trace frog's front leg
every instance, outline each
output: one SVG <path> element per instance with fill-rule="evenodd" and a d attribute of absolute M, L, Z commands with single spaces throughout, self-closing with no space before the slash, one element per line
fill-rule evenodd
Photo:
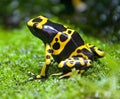
<path fill-rule="evenodd" d="M 83 57 L 72 57 L 74 58 L 69 58 L 65 60 L 60 62 L 58 66 L 58 67 L 62 69 L 62 73 L 60 77 L 58 78 L 62 78 L 69 77 L 72 75 L 72 70 L 70 69 L 75 68 L 77 73 L 82 73 L 88 69 L 91 65 L 91 60 L 82 58 Z"/>
<path fill-rule="evenodd" d="M 45 52 L 46 56 L 46 60 L 43 66 L 40 74 L 36 76 L 35 75 L 33 79 L 37 79 L 46 78 L 47 77 L 47 73 L 50 63 L 51 65 L 52 58 L 53 60 L 51 53 L 52 55 L 52 52 L 49 44 L 46 44 L 46 48 Z"/>

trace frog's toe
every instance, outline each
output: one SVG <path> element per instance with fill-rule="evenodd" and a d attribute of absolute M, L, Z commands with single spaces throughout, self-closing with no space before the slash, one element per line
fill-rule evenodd
<path fill-rule="evenodd" d="M 28 72 L 28 75 L 31 77 L 27 80 L 30 81 L 35 80 L 37 75 L 31 72 Z"/>
<path fill-rule="evenodd" d="M 28 76 L 29 74 L 30 78 L 34 78 L 35 79 L 37 75 L 31 72 L 28 72 Z"/>
<path fill-rule="evenodd" d="M 60 72 L 59 73 L 51 74 L 51 76 L 60 76 L 64 73 Z"/>
<path fill-rule="evenodd" d="M 28 72 L 28 75 L 31 76 L 35 76 L 37 75 L 31 72 Z"/>
<path fill-rule="evenodd" d="M 36 79 L 47 78 L 40 75 L 36 75 Z"/>
<path fill-rule="evenodd" d="M 63 74 L 59 77 L 59 79 L 66 78 L 70 78 L 68 77 L 72 76 L 72 72 L 67 72 L 69 73 Z"/>
<path fill-rule="evenodd" d="M 33 77 L 30 77 L 28 80 L 28 81 L 32 81 L 36 79 Z"/>
<path fill-rule="evenodd" d="M 65 74 L 63 72 L 59 72 L 59 73 L 52 74 L 51 76 L 59 76 L 59 79 L 65 78 L 69 78 L 72 74 L 72 72 L 69 72 Z"/>

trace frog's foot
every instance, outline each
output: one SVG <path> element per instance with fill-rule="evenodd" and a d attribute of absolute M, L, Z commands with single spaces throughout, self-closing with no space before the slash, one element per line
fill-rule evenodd
<path fill-rule="evenodd" d="M 69 73 L 63 74 L 59 77 L 59 79 L 66 78 L 70 78 L 68 77 L 72 76 L 72 72 L 67 72 Z"/>
<path fill-rule="evenodd" d="M 32 73 L 33 72 L 28 72 L 29 79 L 28 80 L 28 81 L 32 81 L 36 79 L 36 74 Z"/>
<path fill-rule="evenodd" d="M 28 73 L 30 77 L 28 80 L 29 81 L 37 80 L 45 78 L 46 78 L 48 77 L 44 77 L 40 75 L 37 75 L 31 72 L 28 72 Z"/>
<path fill-rule="evenodd" d="M 60 76 L 64 73 L 60 72 L 58 73 L 53 74 L 50 76 Z"/>
<path fill-rule="evenodd" d="M 62 73 L 64 72 L 60 72 L 58 73 L 53 74 L 50 76 L 59 76 L 59 79 L 65 78 L 69 78 L 72 74 L 72 72 L 69 72 L 65 74 Z"/>

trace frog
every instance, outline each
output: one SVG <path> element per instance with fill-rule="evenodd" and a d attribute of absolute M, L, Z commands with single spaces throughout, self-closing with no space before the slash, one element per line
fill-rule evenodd
<path fill-rule="evenodd" d="M 32 34 L 38 38 L 44 43 L 45 47 L 45 61 L 40 73 L 38 75 L 34 75 L 33 79 L 37 79 L 48 78 L 48 75 L 49 65 L 50 67 L 53 60 L 58 63 L 58 66 L 57 66 L 60 71 L 59 73 L 52 74 L 54 75 L 58 75 L 60 79 L 63 78 L 68 78 L 72 76 L 73 75 L 72 71 L 74 67 L 76 73 L 78 74 L 82 74 L 86 71 L 91 67 L 92 67 L 92 61 L 96 60 L 94 59 L 102 58 L 104 55 L 104 51 L 93 45 L 89 43 L 85 43 L 85 42 L 77 31 L 59 23 L 51 21 L 46 17 L 41 15 L 31 19 L 27 22 L 27 26 Z"/>

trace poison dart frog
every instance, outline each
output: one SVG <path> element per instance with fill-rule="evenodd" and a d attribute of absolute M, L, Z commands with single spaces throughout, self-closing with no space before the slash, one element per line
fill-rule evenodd
<path fill-rule="evenodd" d="M 59 78 L 63 78 L 70 77 L 72 74 L 72 68 L 75 68 L 75 70 L 79 75 L 79 73 L 81 74 L 85 72 L 92 64 L 91 63 L 93 59 L 100 58 L 104 56 L 104 51 L 91 44 L 87 43 L 85 44 L 79 33 L 72 29 L 65 26 L 51 21 L 47 18 L 43 16 L 38 16 L 38 17 L 31 19 L 27 22 L 27 25 L 30 30 L 32 33 L 34 35 L 40 39 L 42 40 L 46 47 L 45 54 L 46 52 L 46 60 L 42 68 L 41 73 L 35 76 L 34 79 L 38 79 L 45 78 L 47 77 L 47 73 L 49 66 L 51 63 L 53 59 L 58 63 L 58 68 L 60 68 L 61 72 L 55 75 L 59 75 Z"/>

